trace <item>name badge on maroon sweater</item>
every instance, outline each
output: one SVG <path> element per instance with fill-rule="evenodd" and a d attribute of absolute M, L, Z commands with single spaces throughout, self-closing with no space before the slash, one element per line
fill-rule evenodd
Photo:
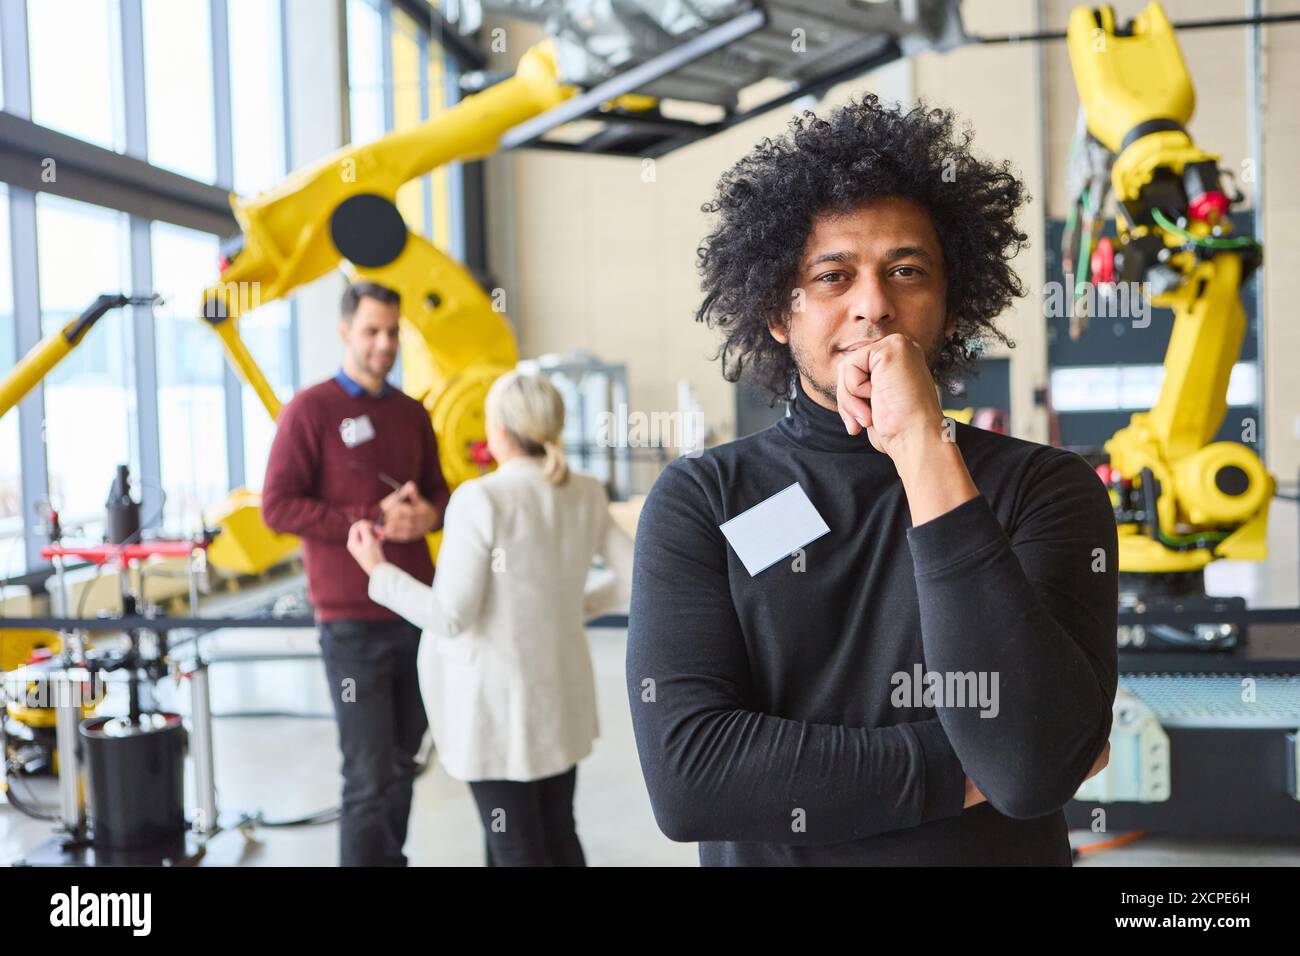
<path fill-rule="evenodd" d="M 348 448 L 353 448 L 372 440 L 375 436 L 375 429 L 368 415 L 364 414 L 355 418 L 345 418 L 340 424 L 340 434 L 344 445 Z"/>

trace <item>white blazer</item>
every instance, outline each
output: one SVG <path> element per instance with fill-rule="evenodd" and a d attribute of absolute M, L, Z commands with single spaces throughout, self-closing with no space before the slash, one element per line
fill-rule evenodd
<path fill-rule="evenodd" d="M 560 774 L 590 753 L 598 731 L 594 677 L 583 621 L 630 594 L 632 541 L 611 518 L 604 486 L 592 477 L 571 473 L 565 485 L 553 486 L 543 478 L 541 457 L 522 456 L 505 461 L 495 472 L 459 485 L 448 501 L 433 587 L 427 587 L 391 563 L 377 565 L 369 581 L 369 597 L 424 629 L 420 658 L 421 685 L 439 758 L 450 776 L 465 781 L 496 779 L 530 781 Z M 598 553 L 616 577 L 596 589 L 587 588 L 588 572 Z"/>

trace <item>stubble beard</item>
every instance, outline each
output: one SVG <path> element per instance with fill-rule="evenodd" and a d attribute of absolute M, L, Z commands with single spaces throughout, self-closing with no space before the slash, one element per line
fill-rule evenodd
<path fill-rule="evenodd" d="M 833 406 L 837 404 L 837 382 L 833 379 L 828 382 L 819 381 L 813 373 L 813 365 L 806 349 L 792 336 L 790 340 L 791 355 L 797 370 L 803 380 L 811 383 L 814 390 L 823 397 Z M 941 329 L 926 349 L 926 357 L 927 367 L 934 377 L 939 366 L 941 353 L 946 340 Z"/>

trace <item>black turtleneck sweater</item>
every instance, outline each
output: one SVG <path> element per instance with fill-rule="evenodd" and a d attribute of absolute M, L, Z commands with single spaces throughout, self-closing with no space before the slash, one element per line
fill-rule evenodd
<path fill-rule="evenodd" d="M 1106 489 L 1085 461 L 1070 453 L 957 424 L 955 438 L 980 495 L 915 529 L 894 463 L 863 435 L 848 436 L 838 414 L 813 402 L 799 386 L 790 416 L 760 433 L 673 462 L 655 483 L 638 521 L 626 672 L 635 734 L 652 807 L 660 828 L 673 840 L 699 842 L 702 865 L 812 864 L 1071 864 L 1063 807 L 1084 780 L 1108 737 L 1117 679 L 1117 532 Z M 831 531 L 751 578 L 718 526 L 797 481 Z M 967 774 L 989 800 L 963 811 Z M 967 675 L 966 689 L 984 688 L 955 707 L 953 675 Z"/>

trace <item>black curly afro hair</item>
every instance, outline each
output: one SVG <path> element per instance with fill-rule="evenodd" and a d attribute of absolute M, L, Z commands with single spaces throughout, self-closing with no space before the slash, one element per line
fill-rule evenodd
<path fill-rule="evenodd" d="M 906 111 L 881 105 L 876 94 L 866 94 L 832 111 L 824 120 L 807 110 L 791 120 L 786 134 L 774 142 L 768 137 L 720 178 L 715 198 L 700 208 L 721 217 L 696 251 L 705 296 L 695 318 L 724 333 L 718 352 L 726 380 L 736 382 L 747 368 L 747 378 L 772 394 L 772 404 L 791 397 L 796 368 L 789 347 L 770 336 L 769 322 L 783 327 L 788 319 L 799 259 L 817 215 L 846 213 L 875 198 L 904 197 L 928 210 L 943 250 L 949 312 L 956 320 L 956 330 L 941 349 L 933 371 L 938 382 L 947 387 L 970 371 L 989 338 L 1014 346 L 993 320 L 1026 290 L 1010 264 L 1028 238 L 1016 226 L 1017 209 L 1030 198 L 1008 161 L 996 163 L 972 155 L 970 125 L 959 128 L 953 112 L 920 105 Z"/>

